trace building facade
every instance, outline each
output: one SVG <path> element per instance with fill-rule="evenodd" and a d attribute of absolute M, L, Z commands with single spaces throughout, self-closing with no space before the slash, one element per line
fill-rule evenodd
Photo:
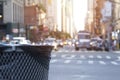
<path fill-rule="evenodd" d="M 2 33 L 1 37 L 6 36 L 8 33 L 8 35 L 17 36 L 24 36 L 24 27 L 23 29 L 24 25 L 24 1 L 22 0 L 7 0 L 5 1 L 1 1 L 2 9 L 1 13 L 2 15 L 1 24 L 0 28 L 1 27 L 0 33 Z"/>
<path fill-rule="evenodd" d="M 114 20 L 114 29 L 116 30 L 120 30 L 120 23 L 119 25 L 120 19 L 120 0 L 114 0 L 114 4 L 113 2 L 114 8 L 113 12 L 114 14 L 113 16 Z"/>
<path fill-rule="evenodd" d="M 44 8 L 45 11 L 46 9 L 46 0 L 25 0 L 24 5 L 25 11 L 24 15 L 25 14 L 24 16 L 25 20 L 25 27 L 26 25 L 29 26 L 37 26 L 42 24 L 44 20 L 42 22 L 41 20 L 41 16 L 43 16 L 43 14 L 46 15 L 46 12 L 42 10 Z M 39 9 L 41 8 L 42 6 L 42 9 Z M 44 15 L 44 17 L 45 17 L 45 16 Z"/>
<path fill-rule="evenodd" d="M 86 23 L 85 30 L 87 30 L 92 33 L 93 36 L 94 34 L 94 16 L 95 12 L 94 11 L 95 6 L 94 3 L 95 5 L 95 0 L 88 0 L 88 10 L 87 14 Z"/>
<path fill-rule="evenodd" d="M 58 21 L 57 23 L 58 19 L 57 18 L 58 14 L 57 10 L 58 8 L 58 4 L 57 6 L 58 0 L 47 0 L 46 5 L 46 13 L 47 23 L 45 23 L 49 26 L 50 30 L 52 30 L 56 31 L 56 30 L 58 27 Z"/>
<path fill-rule="evenodd" d="M 64 32 L 69 33 L 72 38 L 74 37 L 76 33 L 76 29 L 74 24 L 73 15 L 73 8 L 74 4 L 73 6 L 74 0 L 61 0 L 61 30 Z"/>
<path fill-rule="evenodd" d="M 104 7 L 105 0 L 88 0 L 88 10 L 87 19 L 86 26 L 87 24 L 86 28 L 87 26 L 87 30 L 89 30 L 92 34 L 93 37 L 97 36 L 101 36 L 106 35 L 106 26 L 108 25 L 104 25 L 107 23 L 104 23 L 103 19 L 103 15 L 107 13 L 102 13 L 102 11 Z"/>
<path fill-rule="evenodd" d="M 24 4 L 25 6 L 29 6 L 38 4 L 43 3 L 41 4 L 46 5 L 46 1 L 48 0 L 24 0 Z"/>

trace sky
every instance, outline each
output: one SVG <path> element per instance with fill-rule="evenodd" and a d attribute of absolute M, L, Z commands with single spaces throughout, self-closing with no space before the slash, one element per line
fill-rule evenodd
<path fill-rule="evenodd" d="M 79 31 L 80 30 L 84 30 L 85 22 L 85 20 L 87 12 L 87 0 L 73 0 L 73 6 L 74 4 L 73 9 L 73 16 L 75 24 L 76 29 Z"/>

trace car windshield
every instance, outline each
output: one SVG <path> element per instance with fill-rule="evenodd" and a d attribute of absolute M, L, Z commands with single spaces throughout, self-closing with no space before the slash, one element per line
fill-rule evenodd
<path fill-rule="evenodd" d="M 78 39 L 90 39 L 90 35 L 78 35 Z"/>

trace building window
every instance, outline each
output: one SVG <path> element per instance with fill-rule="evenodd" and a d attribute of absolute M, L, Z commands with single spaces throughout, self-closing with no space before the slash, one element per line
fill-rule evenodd
<path fill-rule="evenodd" d="M 3 23 L 3 5 L 4 4 L 0 3 L 0 23 Z"/>

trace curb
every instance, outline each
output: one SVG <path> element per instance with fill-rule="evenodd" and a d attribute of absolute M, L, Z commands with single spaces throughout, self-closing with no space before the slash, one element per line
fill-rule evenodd
<path fill-rule="evenodd" d="M 120 55 L 120 51 L 112 51 L 115 53 L 119 53 Z"/>

